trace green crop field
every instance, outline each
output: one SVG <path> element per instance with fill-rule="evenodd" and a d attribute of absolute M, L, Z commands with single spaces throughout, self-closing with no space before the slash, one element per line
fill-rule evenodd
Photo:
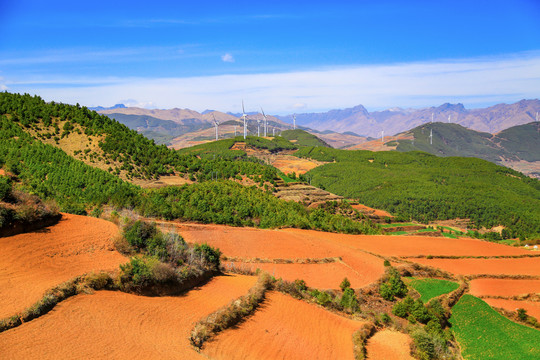
<path fill-rule="evenodd" d="M 540 359 L 540 331 L 513 322 L 499 314 L 483 301 L 471 295 L 465 294 L 452 309 L 452 316 L 450 320 L 454 334 L 461 346 L 463 358 L 472 360 L 479 359 L 514 359 Z"/>
<path fill-rule="evenodd" d="M 420 299 L 425 303 L 433 298 L 450 292 L 455 290 L 460 286 L 456 283 L 451 281 L 438 279 L 413 279 L 408 285 L 410 286 L 420 293 L 421 297 Z"/>

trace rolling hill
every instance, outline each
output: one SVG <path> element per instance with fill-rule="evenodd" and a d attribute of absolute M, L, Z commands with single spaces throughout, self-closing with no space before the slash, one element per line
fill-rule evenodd
<path fill-rule="evenodd" d="M 368 150 L 375 151 L 396 150 L 401 152 L 414 151 L 422 151 L 444 157 L 452 156 L 475 157 L 490 161 L 499 165 L 503 165 L 533 177 L 540 177 L 540 124 L 536 122 L 515 126 L 504 130 L 494 135 L 487 133 L 471 130 L 457 124 L 441 123 L 436 122 L 431 124 L 424 124 L 409 131 L 385 138 L 384 144 L 378 139 L 348 148 L 352 150 Z M 430 145 L 430 134 L 432 134 L 432 142 Z"/>

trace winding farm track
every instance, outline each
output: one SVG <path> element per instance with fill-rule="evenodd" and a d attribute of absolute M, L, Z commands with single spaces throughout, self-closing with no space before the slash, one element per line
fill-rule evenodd
<path fill-rule="evenodd" d="M 108 271 L 118 269 L 118 265 L 128 261 L 125 257 L 113 250 L 112 238 L 119 233 L 118 227 L 113 223 L 96 218 L 67 214 L 63 214 L 62 218 L 58 224 L 33 232 L 20 234 L 13 236 L 0 238 L 0 296 L 0 318 L 11 316 L 31 305 L 42 297 L 45 291 L 76 276 L 93 271 L 103 270 Z"/>
<path fill-rule="evenodd" d="M 120 292 L 100 291 L 90 295 L 78 295 L 63 302 L 46 315 L 0 334 L 0 359 L 57 359 L 61 358 L 78 359 L 103 358 L 112 359 L 204 359 L 190 345 L 189 336 L 194 323 L 201 318 L 228 304 L 231 300 L 245 294 L 256 281 L 256 277 L 242 276 L 218 276 L 202 287 L 193 289 L 183 296 L 173 297 L 144 297 Z"/>
<path fill-rule="evenodd" d="M 367 360 L 382 360 L 386 359 L 390 360 L 411 360 L 415 359 L 410 354 L 410 344 L 412 343 L 412 339 L 408 335 L 395 331 L 387 330 L 383 330 L 375 333 L 372 337 L 368 339 L 366 348 L 367 352 Z"/>
<path fill-rule="evenodd" d="M 266 299 L 256 313 L 236 328 L 227 330 L 219 334 L 211 341 L 206 344 L 202 351 L 212 359 L 257 359 L 261 360 L 268 359 L 354 359 L 352 335 L 361 326 L 362 322 L 348 319 L 327 311 L 319 307 L 276 292 L 269 292 Z"/>

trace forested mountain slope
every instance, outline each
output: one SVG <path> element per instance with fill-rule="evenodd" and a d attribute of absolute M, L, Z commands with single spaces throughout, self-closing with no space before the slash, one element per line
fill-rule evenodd
<path fill-rule="evenodd" d="M 539 238 L 540 234 L 540 181 L 527 177 L 516 171 L 480 159 L 457 157 L 438 157 L 422 152 L 410 152 L 406 153 L 392 152 L 349 151 L 316 147 L 299 149 L 294 155 L 333 163 L 320 166 L 305 174 L 312 179 L 311 183 L 339 195 L 357 199 L 362 203 L 372 207 L 384 209 L 407 219 L 414 219 L 424 221 L 460 218 L 469 218 L 474 226 L 490 228 L 499 225 L 506 227 L 504 236 Z"/>

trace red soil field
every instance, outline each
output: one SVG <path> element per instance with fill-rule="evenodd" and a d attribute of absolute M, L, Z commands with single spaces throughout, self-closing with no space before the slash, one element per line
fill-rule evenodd
<path fill-rule="evenodd" d="M 361 326 L 362 322 L 351 320 L 329 312 L 319 307 L 276 292 L 269 292 L 266 299 L 258 310 L 243 323 L 236 328 L 227 330 L 205 345 L 203 352 L 213 359 L 261 359 L 354 359 L 353 350 L 352 334 Z"/>
<path fill-rule="evenodd" d="M 540 280 L 502 279 L 479 278 L 471 281 L 469 291 L 472 295 L 479 296 L 489 295 L 494 296 L 515 296 L 532 293 L 540 293 Z"/>
<path fill-rule="evenodd" d="M 522 308 L 527 310 L 527 314 L 534 317 L 538 320 L 540 320 L 540 302 L 524 301 L 513 300 L 499 299 L 485 298 L 481 300 L 483 300 L 491 306 L 493 307 L 502 308 L 506 310 L 515 312 L 518 308 Z"/>
<path fill-rule="evenodd" d="M 371 208 L 365 205 L 359 204 L 355 204 L 357 205 L 351 205 L 352 207 L 353 208 L 363 213 L 372 214 L 381 217 L 393 217 L 391 214 L 383 210 Z"/>
<path fill-rule="evenodd" d="M 354 287 L 361 287 L 376 281 L 384 272 L 383 259 L 325 238 L 326 233 L 316 237 L 311 234 L 320 232 L 295 232 L 279 230 L 268 230 L 211 225 L 187 225 L 181 224 L 178 229 L 187 242 L 201 243 L 206 242 L 221 249 L 224 255 L 229 257 L 271 259 L 319 259 L 329 257 L 341 257 L 342 261 L 338 263 L 316 264 L 280 264 L 266 263 L 260 264 L 246 263 L 245 267 L 254 269 L 258 267 L 287 280 L 304 279 L 309 286 L 327 288 L 338 288 L 339 284 L 344 277 L 348 277 Z"/>
<path fill-rule="evenodd" d="M 190 332 L 196 321 L 244 294 L 254 285 L 256 278 L 244 276 L 218 276 L 202 287 L 189 291 L 186 295 L 177 297 L 144 297 L 120 292 L 100 291 L 92 295 L 79 295 L 62 302 L 48 314 L 18 327 L 0 334 L 0 359 L 57 359 L 62 358 L 93 359 L 97 358 L 118 359 L 205 359 L 191 347 L 189 340 Z"/>
<path fill-rule="evenodd" d="M 288 281 L 293 281 L 297 279 L 301 279 L 305 281 L 308 286 L 320 289 L 338 289 L 342 280 L 347 277 L 354 289 L 362 287 L 376 281 L 382 274 L 374 272 L 373 276 L 368 276 L 364 273 L 360 274 L 345 264 L 339 262 L 333 263 L 311 264 L 284 264 L 262 263 L 235 263 L 225 263 L 227 270 L 233 264 L 235 268 L 246 269 L 254 271 L 258 268 L 267 272 L 271 275 L 277 278 L 281 278 Z"/>
<path fill-rule="evenodd" d="M 415 262 L 439 268 L 458 275 L 486 274 L 495 275 L 531 275 L 540 276 L 540 258 L 512 258 L 490 259 L 414 259 Z"/>
<path fill-rule="evenodd" d="M 125 257 L 113 250 L 112 237 L 118 234 L 118 227 L 113 223 L 96 218 L 67 214 L 63 214 L 62 220 L 56 225 L 34 232 L 20 234 L 9 237 L 0 238 L 0 306 L 0 318 L 10 316 L 30 306 L 42 297 L 45 291 L 76 276 L 93 271 L 118 269 L 119 265 L 127 261 Z"/>
<path fill-rule="evenodd" d="M 501 244 L 467 238 L 453 239 L 442 237 L 414 236 L 404 236 L 394 235 L 390 236 L 380 235 L 352 235 L 329 233 L 311 230 L 289 229 L 285 229 L 281 231 L 299 234 L 312 238 L 320 238 L 353 248 L 366 250 L 378 254 L 386 256 L 390 256 L 413 257 L 419 255 L 469 256 L 525 255 L 531 255 L 530 251 Z"/>
<path fill-rule="evenodd" d="M 271 165 L 277 168 L 281 171 L 286 174 L 294 172 L 298 175 L 303 174 L 319 166 L 324 163 L 306 159 L 298 158 L 291 155 L 277 155 L 273 161 L 272 161 Z"/>
<path fill-rule="evenodd" d="M 375 332 L 375 335 L 368 339 L 366 350 L 367 350 L 367 359 L 380 360 L 384 359 L 401 360 L 411 360 L 415 359 L 410 354 L 410 344 L 413 340 L 407 335 L 396 331 L 386 330 Z"/>

